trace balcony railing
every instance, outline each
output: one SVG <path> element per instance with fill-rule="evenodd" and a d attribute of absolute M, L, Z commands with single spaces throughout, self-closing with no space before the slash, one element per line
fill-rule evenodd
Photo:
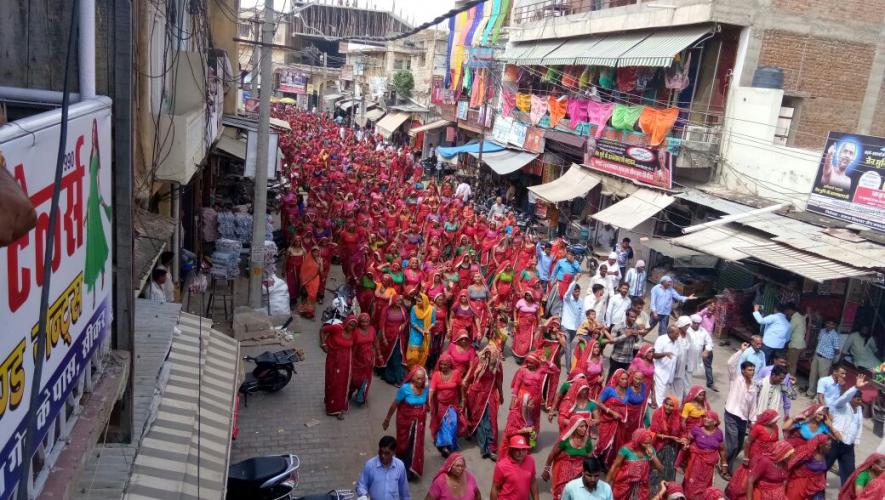
<path fill-rule="evenodd" d="M 544 19 L 550 17 L 558 17 L 631 5 L 642 3 L 643 0 L 540 0 L 515 7 L 512 12 L 510 24 L 514 25 Z"/>

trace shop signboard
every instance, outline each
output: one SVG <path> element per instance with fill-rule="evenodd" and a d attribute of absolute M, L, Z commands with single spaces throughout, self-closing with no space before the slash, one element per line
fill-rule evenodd
<path fill-rule="evenodd" d="M 527 130 L 527 126 L 521 122 L 517 121 L 513 121 L 508 138 L 508 142 L 518 147 L 522 148 L 525 142 L 526 138 Z"/>
<path fill-rule="evenodd" d="M 498 114 L 495 119 L 492 131 L 492 137 L 494 141 L 500 144 L 505 144 L 508 142 L 511 126 L 512 128 L 513 119 L 505 118 L 500 114 Z"/>
<path fill-rule="evenodd" d="M 347 81 L 352 81 L 354 78 L 354 70 L 352 65 L 344 65 L 341 69 L 340 80 Z"/>
<path fill-rule="evenodd" d="M 54 189 L 60 190 L 49 290 L 45 348 L 38 406 L 34 411 L 37 433 L 29 439 L 33 442 L 43 440 L 84 371 L 89 369 L 90 360 L 108 333 L 112 319 L 111 293 L 113 289 L 112 254 L 114 244 L 112 236 L 111 127 L 111 100 L 82 101 L 72 108 L 69 118 L 61 183 L 57 187 L 54 179 L 60 133 L 60 109 L 15 122 L 21 127 L 8 127 L 0 136 L 0 161 L 28 195 L 37 213 L 37 227 L 0 251 L 0 315 L 3 319 L 3 334 L 0 338 L 0 448 L 0 499 L 8 499 L 19 480 L 27 421 L 37 351 L 36 337 L 44 277 L 43 262 L 49 228 L 51 201 Z M 45 118 L 54 115 L 54 122 Z"/>
<path fill-rule="evenodd" d="M 540 154 L 544 152 L 545 144 L 545 130 L 538 127 L 528 127 L 526 134 L 524 143 L 522 147 L 527 151 Z"/>
<path fill-rule="evenodd" d="M 467 120 L 468 116 L 469 105 L 468 101 L 459 101 L 457 104 L 457 118 L 460 120 Z"/>
<path fill-rule="evenodd" d="M 304 94 L 307 90 L 307 86 L 308 76 L 299 71 L 290 69 L 278 69 L 279 83 L 277 90 L 281 92 L 288 93 Z"/>
<path fill-rule="evenodd" d="M 591 136 L 587 138 L 584 160 L 584 164 L 592 169 L 652 186 L 668 189 L 672 188 L 672 155 L 665 147 L 652 147 L 630 144 L 613 137 L 603 136 L 597 139 Z M 618 132 L 614 132 L 618 136 L 622 135 Z"/>
<path fill-rule="evenodd" d="M 244 167 L 244 177 L 255 178 L 257 158 L 258 136 L 256 131 L 249 131 L 247 137 L 247 144 L 246 157 Z M 278 144 L 278 140 L 279 134 L 270 132 L 268 140 L 268 155 L 266 168 L 267 170 L 267 178 L 270 180 L 276 179 Z"/>
<path fill-rule="evenodd" d="M 863 225 L 879 231 L 885 231 L 885 159 L 885 138 L 834 132 L 829 132 L 824 151 L 806 207 L 808 211 L 820 214 L 847 222 Z"/>

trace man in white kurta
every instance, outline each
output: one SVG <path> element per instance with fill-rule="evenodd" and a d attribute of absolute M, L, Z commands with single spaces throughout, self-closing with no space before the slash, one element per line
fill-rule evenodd
<path fill-rule="evenodd" d="M 654 347 L 655 352 L 654 357 L 654 388 L 655 402 L 658 407 L 662 405 L 668 393 L 672 393 L 673 383 L 676 373 L 677 357 L 680 349 L 679 344 L 679 331 L 675 326 L 671 326 L 668 330 L 666 335 L 660 335 L 655 342 Z"/>
<path fill-rule="evenodd" d="M 693 376 L 696 371 L 702 364 L 701 359 L 711 355 L 713 350 L 713 343 L 712 338 L 709 332 L 701 326 L 702 318 L 696 314 L 690 317 L 691 323 L 687 331 L 687 337 L 689 341 L 689 347 L 686 366 L 687 378 L 691 385 Z"/>
<path fill-rule="evenodd" d="M 687 370 L 687 366 L 690 347 L 690 342 L 687 331 L 690 326 L 691 322 L 688 316 L 681 316 L 677 319 L 676 326 L 679 332 L 679 337 L 676 342 L 678 350 L 676 358 L 675 374 L 672 384 L 673 395 L 682 401 L 691 385 L 690 376 Z"/>

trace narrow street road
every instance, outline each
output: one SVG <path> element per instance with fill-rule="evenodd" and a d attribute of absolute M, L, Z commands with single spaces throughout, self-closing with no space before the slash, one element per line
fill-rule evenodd
<path fill-rule="evenodd" d="M 387 433 L 382 430 L 381 423 L 395 394 L 395 388 L 375 378 L 369 392 L 369 404 L 365 407 L 353 406 L 343 422 L 325 415 L 323 403 L 324 389 L 324 355 L 318 343 L 319 320 L 309 321 L 295 318 L 296 345 L 305 351 L 306 360 L 296 366 L 297 372 L 291 384 L 276 394 L 258 394 L 250 397 L 248 408 L 241 404 L 239 416 L 240 435 L 232 444 L 231 463 L 250 457 L 278 453 L 295 453 L 301 460 L 299 494 L 319 493 L 338 488 L 352 488 L 366 460 L 377 452 L 377 440 L 385 433 L 394 434 L 393 423 Z M 481 458 L 478 448 L 470 442 L 462 441 L 469 470 L 475 475 L 484 498 L 488 497 L 495 463 Z M 717 346 L 714 355 L 715 378 L 722 393 L 708 392 L 712 407 L 721 414 L 727 391 L 726 361 L 735 349 Z M 423 500 L 433 476 L 443 461 L 428 435 L 425 440 L 425 472 L 421 481 L 411 484 L 412 498 Z M 534 454 L 539 474 L 557 436 L 556 423 L 548 423 L 544 416 L 538 447 Z M 856 453 L 858 464 L 874 450 L 880 440 L 871 433 L 871 422 L 866 420 L 863 440 Z M 505 400 L 509 400 L 509 383 L 517 367 L 511 357 L 505 361 Z M 835 498 L 838 493 L 838 476 L 830 473 L 827 498 Z M 326 288 L 335 289 L 341 276 L 340 268 L 335 266 Z M 801 396 L 794 403 L 793 414 L 810 405 L 810 400 Z M 540 482 L 541 499 L 552 499 L 549 483 Z M 243 348 L 243 354 L 257 354 L 269 349 L 262 347 Z M 502 430 L 506 419 L 506 407 L 502 406 L 499 416 L 499 424 Z M 724 489 L 726 483 L 717 475 L 715 485 Z M 702 372 L 694 378 L 697 384 L 704 385 Z M 326 294 L 326 305 L 331 299 L 331 294 Z M 654 341 L 654 332 L 646 339 Z"/>

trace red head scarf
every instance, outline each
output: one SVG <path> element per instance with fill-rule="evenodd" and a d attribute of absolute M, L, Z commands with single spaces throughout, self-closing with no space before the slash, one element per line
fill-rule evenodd
<path fill-rule="evenodd" d="M 683 408 L 687 402 L 695 402 L 695 399 L 702 393 L 706 394 L 706 390 L 703 386 L 697 385 L 693 385 L 689 390 L 683 400 Z M 705 398 L 704 402 L 704 406 L 706 410 L 710 410 L 709 401 Z"/>
<path fill-rule="evenodd" d="M 770 459 L 776 463 L 781 462 L 788 454 L 794 450 L 793 446 L 789 443 L 785 441 L 776 441 L 768 450 L 766 454 Z"/>
<path fill-rule="evenodd" d="M 756 425 L 768 426 L 776 422 L 779 417 L 779 413 L 773 409 L 768 409 L 757 415 L 756 421 Z"/>
<path fill-rule="evenodd" d="M 466 469 L 466 461 L 463 456 L 460 452 L 455 452 L 449 455 L 443 464 L 434 476 L 434 480 L 440 476 L 444 474 L 448 474 L 458 460 L 465 460 L 465 469 L 464 473 L 466 474 L 470 473 Z"/>
<path fill-rule="evenodd" d="M 720 424 L 720 418 L 717 412 L 711 410 L 707 410 L 705 416 L 707 418 L 709 418 L 714 421 L 716 427 L 717 425 L 717 428 Z"/>
<path fill-rule="evenodd" d="M 726 498 L 724 494 L 720 489 L 713 487 L 708 487 L 703 493 L 699 500 L 721 500 Z"/>
<path fill-rule="evenodd" d="M 674 436 L 681 436 L 682 432 L 682 421 L 679 409 L 678 399 L 674 396 L 670 395 L 665 398 L 673 403 L 673 411 L 667 416 L 663 405 L 656 409 L 652 416 L 650 428 L 659 433 Z M 664 443 L 660 442 L 658 445 L 663 448 Z"/>
<path fill-rule="evenodd" d="M 445 362 L 449 363 L 450 368 L 454 368 L 454 359 L 448 352 L 441 354 L 437 361 L 436 368 L 439 369 L 441 365 Z"/>
<path fill-rule="evenodd" d="M 561 442 L 571 437 L 582 422 L 589 424 L 588 419 L 584 416 L 575 414 L 571 416 L 566 427 L 559 437 L 558 441 Z M 589 439 L 589 427 L 587 432 L 584 437 L 584 444 L 586 444 L 586 439 Z"/>
<path fill-rule="evenodd" d="M 608 382 L 607 387 L 618 388 L 618 381 L 621 375 L 625 375 L 627 372 L 623 368 L 619 368 L 613 373 Z M 628 382 L 629 384 L 629 379 Z"/>
<path fill-rule="evenodd" d="M 831 438 L 826 434 L 817 434 L 802 445 L 795 448 L 796 452 L 792 458 L 791 463 L 791 467 L 798 465 L 813 457 L 818 448 L 824 443 L 828 441 Z"/>
<path fill-rule="evenodd" d="M 427 372 L 423 367 L 419 366 L 414 366 L 409 372 L 404 379 L 404 383 L 410 383 L 411 381 L 418 372 L 423 372 L 426 380 L 427 376 Z"/>
<path fill-rule="evenodd" d="M 847 481 L 843 485 L 838 496 L 839 500 L 854 500 L 858 498 L 855 492 L 855 482 L 858 475 L 862 472 L 870 469 L 875 462 L 885 459 L 885 454 L 877 453 L 873 453 L 859 466 L 854 471 Z M 882 483 L 881 475 L 875 482 Z M 865 491 L 862 498 L 873 498 L 867 496 Z"/>
<path fill-rule="evenodd" d="M 630 447 L 635 450 L 641 449 L 645 442 L 654 439 L 655 435 L 652 431 L 644 428 L 637 428 L 632 434 L 630 443 Z"/>

